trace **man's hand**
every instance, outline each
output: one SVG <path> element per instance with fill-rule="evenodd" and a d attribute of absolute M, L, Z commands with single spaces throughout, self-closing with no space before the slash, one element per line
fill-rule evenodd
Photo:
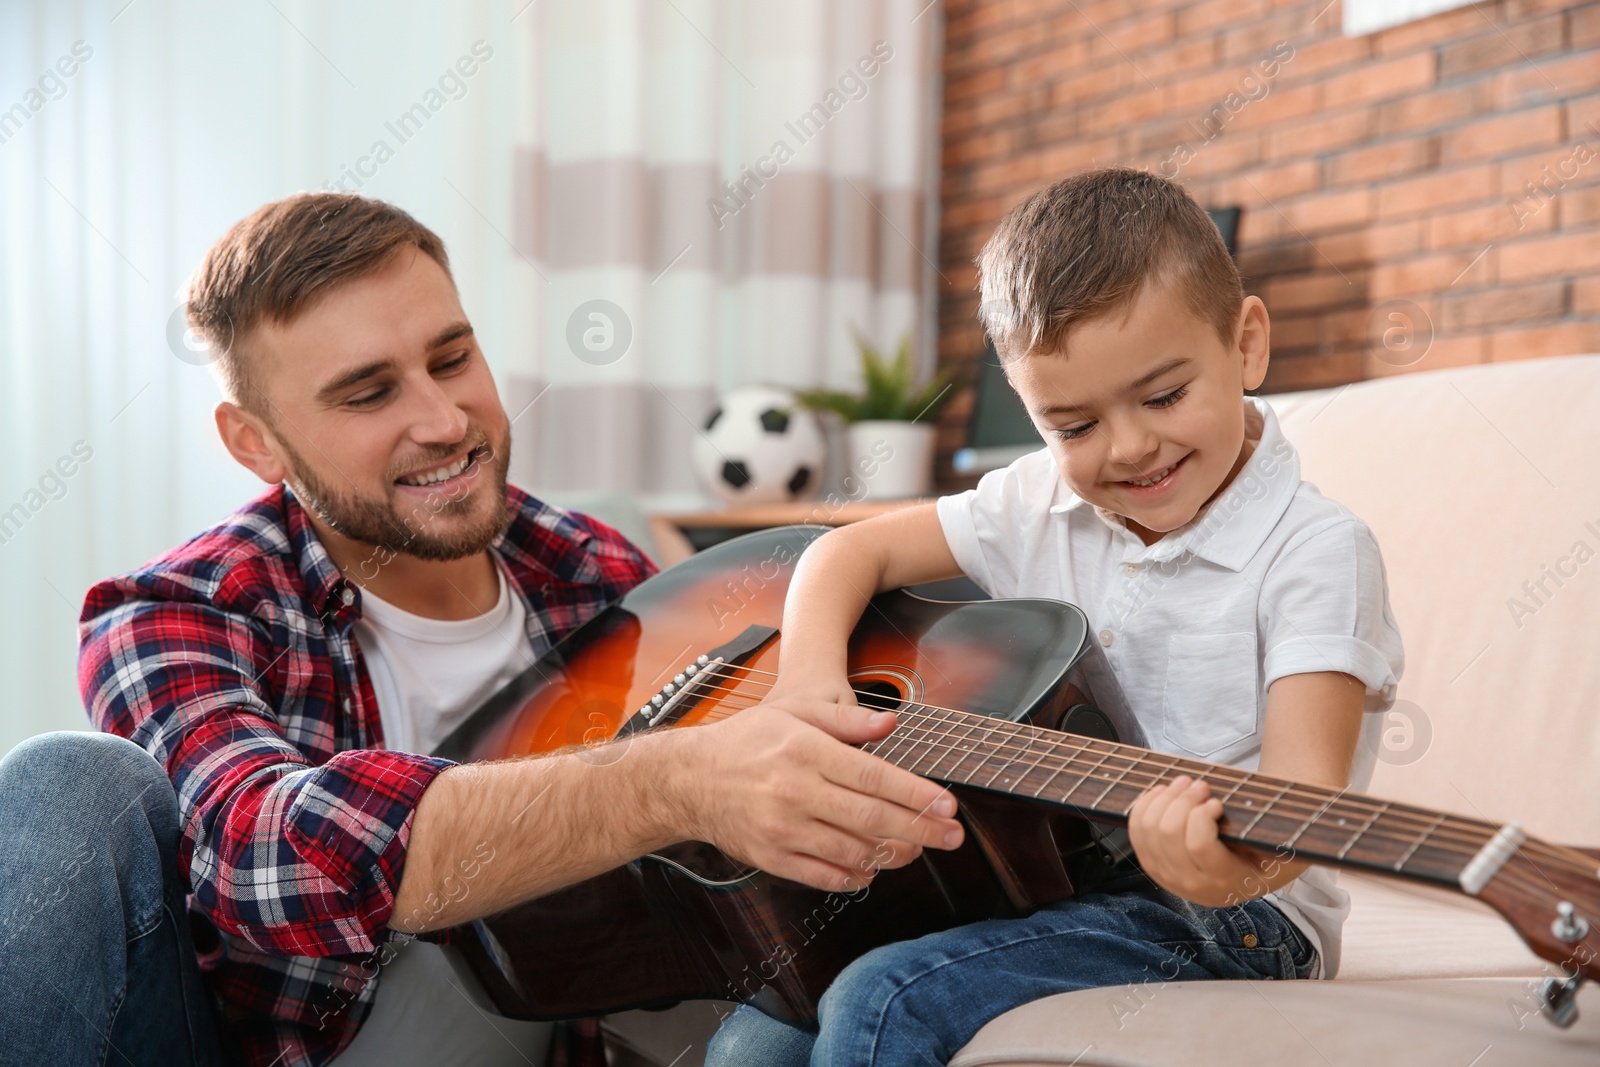
<path fill-rule="evenodd" d="M 1224 808 L 1204 780 L 1181 775 L 1174 780 L 1151 787 L 1135 803 L 1130 813 L 1129 836 L 1137 857 L 1145 872 L 1160 886 L 1195 903 L 1213 907 L 1226 907 L 1259 897 L 1290 882 L 1310 865 L 1304 862 L 1269 856 L 1252 850 L 1237 849 L 1221 841 L 1217 827 Z"/>
<path fill-rule="evenodd" d="M 893 714 L 823 699 L 786 698 L 753 707 L 721 722 L 679 731 L 680 773 L 673 791 L 687 828 L 731 856 L 779 876 L 831 891 L 854 891 L 868 883 L 877 869 L 901 867 L 915 859 L 923 847 L 954 848 L 962 839 L 962 826 L 954 819 L 955 801 L 945 788 L 850 746 L 882 739 L 895 727 Z"/>

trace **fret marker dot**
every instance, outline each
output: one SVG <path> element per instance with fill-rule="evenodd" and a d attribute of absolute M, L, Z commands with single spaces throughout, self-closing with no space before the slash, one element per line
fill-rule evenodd
<path fill-rule="evenodd" d="M 1247 799 L 1244 803 L 1245 806 L 1251 806 L 1253 802 L 1252 801 Z"/>
<path fill-rule="evenodd" d="M 1346 825 L 1346 821 L 1343 817 L 1337 820 L 1337 825 L 1342 826 Z"/>

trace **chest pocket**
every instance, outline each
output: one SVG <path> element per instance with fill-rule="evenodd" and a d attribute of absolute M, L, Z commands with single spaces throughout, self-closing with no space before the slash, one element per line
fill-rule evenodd
<path fill-rule="evenodd" d="M 1239 633 L 1190 635 L 1174 634 L 1170 637 L 1163 700 L 1163 736 L 1168 743 L 1194 756 L 1211 756 L 1256 734 L 1258 727 L 1256 633 Z"/>

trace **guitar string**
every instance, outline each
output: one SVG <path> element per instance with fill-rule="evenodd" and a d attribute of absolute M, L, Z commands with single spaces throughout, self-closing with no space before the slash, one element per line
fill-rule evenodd
<path fill-rule="evenodd" d="M 1370 812 L 1376 812 L 1379 816 L 1414 823 L 1417 828 L 1431 827 L 1418 841 L 1431 837 L 1437 838 L 1450 820 L 1454 819 L 1459 825 L 1470 827 L 1476 832 L 1468 838 L 1458 831 L 1452 834 L 1459 840 L 1468 840 L 1472 846 L 1468 852 L 1447 848 L 1441 840 L 1429 847 L 1442 852 L 1468 855 L 1476 852 L 1497 828 L 1492 824 L 1446 815 L 1441 821 L 1441 813 L 1413 815 L 1403 807 L 1380 801 L 1373 804 L 1369 799 L 1358 794 L 1342 798 L 1344 803 L 1356 806 L 1363 806 Z M 1080 771 L 1072 770 L 1070 762 L 1064 765 L 1051 764 L 1050 768 L 1059 772 L 1063 770 L 1099 781 L 1107 781 L 1112 788 L 1119 784 L 1137 785 L 1129 777 L 1129 772 L 1139 765 L 1141 758 L 1130 754 L 1119 754 L 1114 749 L 1104 755 L 1108 759 L 1113 757 L 1131 761 L 1130 766 L 1115 778 L 1097 774 L 1082 775 Z M 1565 850 L 1537 841 L 1557 865 L 1588 878 L 1592 873 L 1588 867 L 1569 858 Z M 1375 837 L 1410 843 L 1416 835 L 1402 836 L 1379 828 L 1374 818 L 1365 829 L 1356 835 L 1356 839 Z M 1000 719 L 982 722 L 983 727 L 1005 733 L 1009 732 L 1011 737 L 1026 739 L 1023 749 L 1015 751 L 1026 752 L 1026 745 L 1033 740 L 1020 732 L 1017 724 Z M 1264 793 L 1257 794 L 1274 806 L 1293 807 L 1282 802 L 1294 792 L 1293 783 L 1285 781 L 1283 784 L 1292 788 L 1281 789 L 1269 799 Z M 715 669 L 716 678 L 737 681 L 723 672 L 729 669 L 743 671 L 747 674 L 773 674 L 759 669 L 722 664 Z M 1044 741 L 1052 747 L 1059 747 L 1064 739 L 1091 742 L 1095 739 L 1081 738 L 1076 735 L 1061 733 L 1060 738 L 1036 738 Z M 975 727 L 981 724 L 974 722 L 963 722 L 935 714 L 925 716 L 953 726 Z M 1329 803 L 1325 800 L 1314 808 L 1314 813 L 1309 821 L 1314 822 L 1330 810 Z M 917 704 L 931 712 L 943 711 L 969 717 L 972 713 L 961 712 L 957 709 L 940 708 L 934 705 Z M 1142 770 L 1139 775 L 1151 782 L 1162 780 L 1162 775 L 1176 769 L 1172 768 L 1153 774 Z M 735 686 L 713 686 L 708 688 L 719 689 L 731 695 L 737 694 L 746 698 L 752 698 L 752 694 L 741 693 Z M 1217 776 L 1242 785 L 1250 778 L 1248 771 L 1245 778 L 1234 779 L 1225 774 Z M 1075 751 L 1080 754 L 1099 751 L 1084 745 L 1078 745 Z M 1149 750 L 1139 749 L 1135 746 L 1121 745 L 1119 747 L 1157 754 Z M 1230 802 L 1244 790 L 1237 787 L 1229 797 Z M 925 738 L 938 743 L 931 731 L 924 731 Z M 769 684 L 753 678 L 746 680 L 756 685 Z M 898 730 L 882 740 L 886 741 L 900 733 Z M 1044 763 L 1036 761 L 1035 766 L 1046 767 Z M 1208 765 L 1222 769 L 1227 765 Z M 708 714 L 707 718 L 722 717 Z M 951 747 L 949 751 L 961 751 Z M 1309 809 L 1299 808 L 1302 812 Z M 703 673 L 714 673 L 710 670 Z M 903 736 L 910 739 L 908 734 Z"/>
<path fill-rule="evenodd" d="M 1577 854 L 1535 838 L 1529 838 L 1521 845 L 1520 852 L 1530 854 L 1536 849 L 1545 859 L 1546 865 L 1574 874 L 1585 880 L 1593 880 L 1597 873 L 1597 865 L 1589 864 Z M 1508 887 L 1514 886 L 1534 895 L 1541 894 L 1548 887 L 1561 896 L 1561 891 L 1544 879 L 1547 885 L 1541 886 L 1530 874 L 1508 864 L 1499 875 Z M 896 731 L 872 744 L 879 745 L 892 740 L 905 741 L 923 741 L 938 745 L 941 739 L 935 732 L 916 727 L 913 732 L 923 734 L 922 738 L 911 737 L 911 731 L 902 736 L 898 727 Z M 1402 836 L 1369 825 L 1356 835 L 1356 839 L 1379 838 L 1410 844 L 1416 835 Z M 1472 857 L 1487 839 L 1487 835 L 1473 840 L 1474 847 L 1464 851 L 1447 847 L 1442 844 L 1430 845 L 1433 849 L 1454 856 Z M 1108 782 L 1113 786 L 1120 784 L 1132 784 L 1119 777 L 1089 775 L 1085 778 Z M 1401 873 L 1404 868 L 1385 863 L 1372 866 L 1395 873 Z M 723 719 L 731 716 L 708 714 L 706 719 Z M 1528 859 L 1535 872 L 1544 877 L 1537 865 L 1533 865 L 1529 854 Z M 1439 820 L 1436 815 L 1427 821 L 1430 826 Z M 1391 807 L 1385 814 L 1402 814 Z M 753 703 L 733 710 L 743 710 L 757 705 Z M 952 720 L 939 718 L 938 721 L 959 725 Z M 945 751 L 961 751 L 947 745 Z M 1484 824 L 1492 834 L 1493 824 Z M 1025 797 L 1029 794 L 1011 794 Z"/>
<path fill-rule="evenodd" d="M 1023 748 L 1007 750 L 1026 753 L 1028 745 L 1037 739 L 1056 749 L 1072 744 L 1072 754 L 1052 753 L 1070 760 L 1067 764 L 1050 764 L 1049 769 L 1082 773 L 1073 769 L 1070 761 L 1076 756 L 1091 754 L 1129 761 L 1130 765 L 1117 780 L 1132 785 L 1157 783 L 1173 772 L 1199 774 L 1239 786 L 1228 799 L 1251 795 L 1264 801 L 1276 800 L 1284 809 L 1301 811 L 1327 811 L 1329 801 L 1327 796 L 1310 791 L 1288 780 L 1277 780 L 1250 772 L 1243 772 L 1223 764 L 1205 764 L 1205 770 L 1187 769 L 1175 765 L 1153 772 L 1141 766 L 1145 758 L 1136 753 L 1147 753 L 1151 757 L 1172 755 L 1118 742 L 1107 752 L 1093 746 L 1109 743 L 1060 731 L 1052 731 L 1056 736 L 1027 735 L 1011 720 L 983 717 L 983 721 L 962 722 L 931 713 L 931 717 L 954 725 L 995 730 L 1024 741 Z M 1346 794 L 1342 798 L 1336 794 L 1333 799 L 1368 814 L 1376 810 L 1419 825 L 1436 825 L 1436 832 L 1446 825 L 1438 822 L 1438 813 L 1414 814 L 1391 803 L 1375 801 L 1360 794 Z M 1479 846 L 1498 829 L 1494 824 L 1446 814 L 1446 819 L 1456 821 L 1455 831 L 1468 830 L 1467 834 L 1456 834 L 1460 840 L 1469 840 Z M 914 702 L 914 706 L 924 708 L 930 713 L 947 712 L 971 717 L 974 713 Z M 1295 807 L 1284 802 L 1298 794 L 1315 801 L 1308 806 Z M 759 701 L 754 694 L 741 693 L 734 687 L 718 686 L 713 688 Z M 1273 791 L 1267 783 L 1273 781 L 1290 788 Z M 1196 762 L 1174 757 L 1179 764 Z M 752 685 L 770 684 L 752 678 Z M 1108 781 L 1104 776 L 1090 775 L 1098 780 Z M 1250 782 L 1252 778 L 1266 780 L 1256 784 Z M 874 695 L 855 690 L 859 696 Z M 718 677 L 729 677 L 718 670 Z M 1136 767 L 1139 773 L 1130 776 Z"/>

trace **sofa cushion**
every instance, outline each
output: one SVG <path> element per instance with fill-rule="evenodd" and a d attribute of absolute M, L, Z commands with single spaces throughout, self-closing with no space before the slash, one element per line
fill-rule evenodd
<path fill-rule="evenodd" d="M 1496 821 L 1520 820 L 1529 831 L 1561 843 L 1600 845 L 1600 808 L 1586 787 L 1600 767 L 1600 657 L 1594 654 L 1600 605 L 1600 355 L 1582 355 L 1407 374 L 1283 398 L 1271 397 L 1283 431 L 1301 454 L 1303 477 L 1365 519 L 1382 549 L 1393 610 L 1404 642 L 1405 668 L 1369 788 L 1370 793 Z"/>
<path fill-rule="evenodd" d="M 1580 1019 L 1571 1029 L 1562 1030 L 1526 1013 L 1533 1010 L 1525 980 L 1464 978 L 1405 982 L 1180 982 L 1082 991 L 1044 998 L 1007 1013 L 984 1027 L 950 1063 L 950 1067 L 1040 1067 L 1071 1064 L 1081 1067 L 1277 1067 L 1284 1065 L 1377 1064 L 1436 1065 L 1538 1064 L 1542 1067 L 1575 1067 L 1600 1062 L 1600 988 L 1585 986 L 1578 995 Z"/>

